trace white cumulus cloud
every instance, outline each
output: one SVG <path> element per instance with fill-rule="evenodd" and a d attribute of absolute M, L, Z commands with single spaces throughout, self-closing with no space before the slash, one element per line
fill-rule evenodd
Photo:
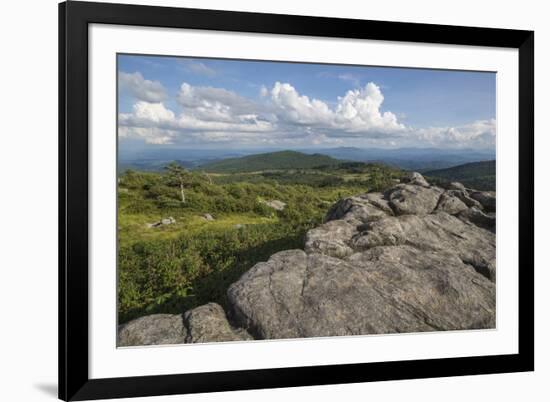
<path fill-rule="evenodd" d="M 271 92 L 271 98 L 277 109 L 277 114 L 282 120 L 292 123 L 311 126 L 326 129 L 329 135 L 348 137 L 376 137 L 381 135 L 396 134 L 404 131 L 406 127 L 398 121 L 396 115 L 387 111 L 382 113 L 381 109 L 384 98 L 378 86 L 372 82 L 360 89 L 348 91 L 343 97 L 339 97 L 336 107 L 332 109 L 325 102 L 302 95 L 290 84 L 277 82 Z"/>
<path fill-rule="evenodd" d="M 336 119 L 335 126 L 340 128 L 350 133 L 362 133 L 387 134 L 401 132 L 406 128 L 403 124 L 399 123 L 395 114 L 388 111 L 382 113 L 381 108 L 384 98 L 379 86 L 371 82 L 363 88 L 348 91 L 345 96 L 338 99 L 338 103 L 336 109 Z"/>
<path fill-rule="evenodd" d="M 311 99 L 304 95 L 300 95 L 293 86 L 288 83 L 284 83 L 276 82 L 271 92 L 271 99 L 274 105 L 277 109 L 277 113 L 280 118 L 288 122 L 303 125 L 315 125 L 313 126 L 325 125 L 329 126 L 334 118 L 334 112 L 329 108 L 327 104 L 322 101 L 315 99 Z"/>
<path fill-rule="evenodd" d="M 132 113 L 119 113 L 119 134 L 123 137 L 136 137 L 144 139 L 147 143 L 172 143 L 178 140 L 188 141 L 193 140 L 213 141 L 234 140 L 248 137 L 250 133 L 260 133 L 271 132 L 274 128 L 271 122 L 261 118 L 255 111 L 260 109 L 257 105 L 245 98 L 241 97 L 233 92 L 221 88 L 203 87 L 195 87 L 183 82 L 178 95 L 177 99 L 182 108 L 181 113 L 177 114 L 168 108 L 161 102 L 152 102 L 138 101 L 133 106 Z"/>
<path fill-rule="evenodd" d="M 299 145 L 307 146 L 352 145 L 399 146 L 476 147 L 485 148 L 495 146 L 496 123 L 494 119 L 477 121 L 459 126 L 416 128 L 404 125 L 393 112 L 383 110 L 384 96 L 379 86 L 371 82 L 360 88 L 347 91 L 331 105 L 324 101 L 300 93 L 291 83 L 277 82 L 270 88 L 262 86 L 256 99 L 247 98 L 227 89 L 203 86 L 196 86 L 183 82 L 172 105 L 178 105 L 177 110 L 169 108 L 165 102 L 154 96 L 137 96 L 131 112 L 119 114 L 119 136 L 140 138 L 149 143 L 159 144 L 180 143 L 204 144 L 211 143 L 225 143 L 261 146 L 266 145 L 282 146 Z M 144 82 L 153 83 L 133 74 L 131 78 L 142 88 Z M 142 90 L 133 89 L 135 93 L 143 94 Z"/>
<path fill-rule="evenodd" d="M 181 85 L 177 96 L 177 100 L 184 109 L 193 113 L 200 113 L 213 110 L 224 111 L 225 117 L 257 113 L 260 105 L 231 91 L 221 88 L 193 86 L 185 82 Z"/>
<path fill-rule="evenodd" d="M 433 146 L 454 147 L 459 148 L 476 147 L 485 148 L 494 147 L 496 143 L 496 120 L 493 119 L 475 121 L 471 123 L 454 127 L 432 127 L 413 130 L 412 135 L 420 142 L 427 145 Z"/>

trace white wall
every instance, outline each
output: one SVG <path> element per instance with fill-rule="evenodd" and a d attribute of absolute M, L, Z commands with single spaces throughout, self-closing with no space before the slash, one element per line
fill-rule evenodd
<path fill-rule="evenodd" d="M 0 82 L 1 121 L 0 142 L 0 268 L 4 275 L 0 283 L 1 312 L 0 347 L 0 399 L 7 401 L 31 401 L 54 400 L 57 370 L 57 29 L 57 2 L 52 0 L 28 0 L 17 2 L 3 2 L 0 22 L 2 54 Z M 545 223 L 549 223 L 546 202 L 550 194 L 546 186 L 544 172 L 550 169 L 548 158 L 550 128 L 545 113 L 550 101 L 548 96 L 550 63 L 550 31 L 544 1 L 526 0 L 519 2 L 465 0 L 450 2 L 431 0 L 387 0 L 379 3 L 342 0 L 328 2 L 285 0 L 270 1 L 234 0 L 230 2 L 220 0 L 166 1 L 140 1 L 151 4 L 356 18 L 529 29 L 536 30 L 536 120 L 537 252 L 536 258 L 537 344 L 536 373 L 530 373 L 301 388 L 168 397 L 153 399 L 160 401 L 246 401 L 315 400 L 319 401 L 376 400 L 444 401 L 509 400 L 542 401 L 548 398 L 547 380 L 550 376 L 550 355 L 547 339 L 550 326 L 546 307 L 550 305 L 550 297 L 546 287 L 550 280 L 550 273 L 547 261 Z"/>

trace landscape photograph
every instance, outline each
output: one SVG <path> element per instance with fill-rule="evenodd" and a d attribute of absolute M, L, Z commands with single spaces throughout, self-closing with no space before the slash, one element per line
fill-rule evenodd
<path fill-rule="evenodd" d="M 413 333 L 441 331 L 490 330 L 496 327 L 496 74 L 492 72 L 185 57 L 118 54 L 117 59 L 117 347 Z"/>

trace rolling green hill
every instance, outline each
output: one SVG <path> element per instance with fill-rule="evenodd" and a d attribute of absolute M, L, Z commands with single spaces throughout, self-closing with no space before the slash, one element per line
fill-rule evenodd
<path fill-rule="evenodd" d="M 326 155 L 316 154 L 311 155 L 293 151 L 281 151 L 261 154 L 256 154 L 238 158 L 231 158 L 202 165 L 198 169 L 213 173 L 239 173 L 286 169 L 309 169 L 323 166 L 336 165 L 342 162 Z"/>
<path fill-rule="evenodd" d="M 494 191 L 496 188 L 496 161 L 492 160 L 493 161 L 485 161 L 469 163 L 449 168 L 429 171 L 424 173 L 427 178 L 433 182 L 446 183 L 456 181 L 463 183 L 465 186 L 481 190 L 487 190 Z"/>

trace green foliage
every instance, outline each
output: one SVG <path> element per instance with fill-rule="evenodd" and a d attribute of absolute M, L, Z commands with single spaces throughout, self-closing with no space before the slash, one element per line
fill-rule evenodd
<path fill-rule="evenodd" d="M 169 185 L 175 185 L 179 186 L 180 184 L 187 185 L 192 181 L 192 177 L 188 170 L 184 168 L 177 163 L 176 162 L 172 162 L 165 167 L 166 172 L 165 179 Z"/>
<path fill-rule="evenodd" d="M 293 151 L 281 151 L 277 152 L 251 155 L 239 158 L 230 158 L 217 161 L 201 166 L 201 169 L 208 172 L 224 173 L 253 172 L 267 170 L 303 168 L 312 168 L 322 166 L 334 166 L 341 162 L 326 155 L 316 154 L 311 155 Z"/>
<path fill-rule="evenodd" d="M 304 234 L 308 226 L 299 224 L 295 225 L 289 223 L 281 225 L 259 225 L 225 231 L 216 231 L 204 232 L 197 235 L 182 235 L 175 239 L 145 242 L 141 241 L 129 246 L 122 247 L 119 251 L 119 322 L 124 322 L 142 315 L 161 312 L 180 313 L 186 310 L 211 301 L 226 304 L 225 293 L 229 285 L 235 281 L 256 262 L 268 259 L 270 255 L 283 249 L 302 247 Z"/>

